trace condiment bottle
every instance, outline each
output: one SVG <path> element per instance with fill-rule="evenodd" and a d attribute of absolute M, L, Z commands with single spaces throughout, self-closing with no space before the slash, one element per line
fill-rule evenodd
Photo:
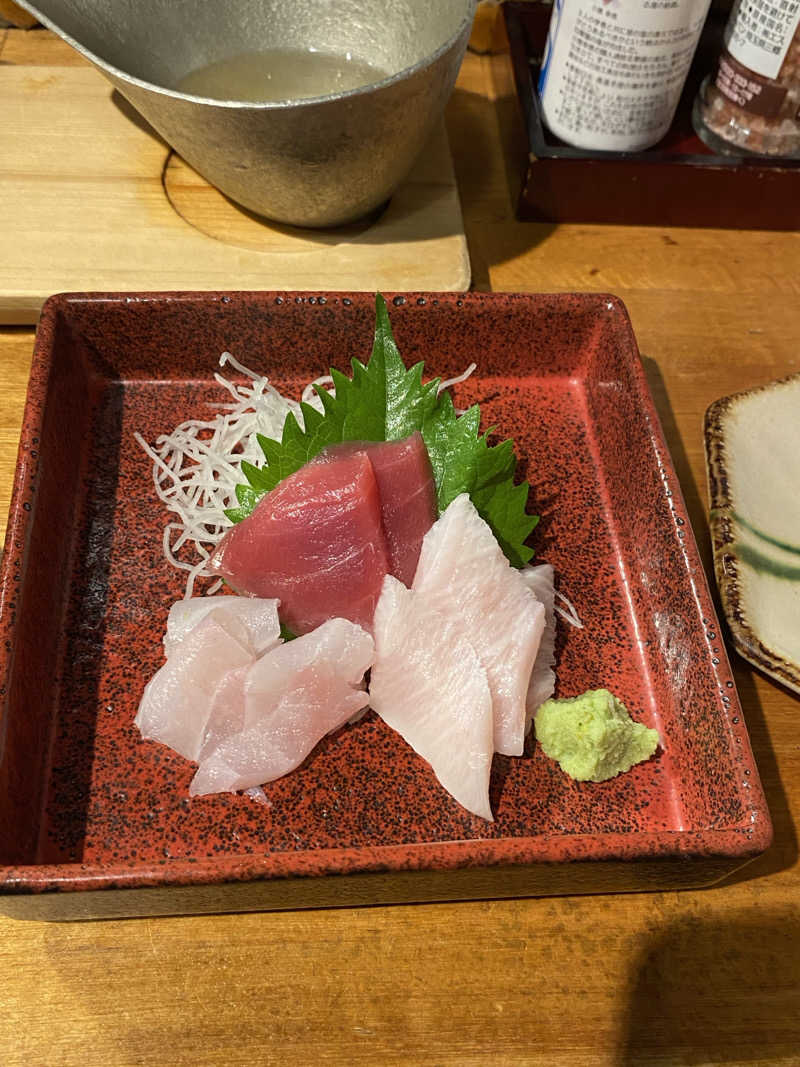
<path fill-rule="evenodd" d="M 567 143 L 587 150 L 638 151 L 651 147 L 665 135 L 671 124 L 709 7 L 710 0 L 555 0 L 539 83 L 539 89 L 543 118 L 550 130 Z"/>
<path fill-rule="evenodd" d="M 714 72 L 705 80 L 695 103 L 693 121 L 698 135 L 716 151 L 800 157 L 800 0 L 737 0 L 725 30 L 725 44 Z"/>

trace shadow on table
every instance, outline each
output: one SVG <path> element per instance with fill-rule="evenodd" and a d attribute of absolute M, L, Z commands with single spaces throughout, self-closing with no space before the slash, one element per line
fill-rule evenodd
<path fill-rule="evenodd" d="M 698 1065 L 702 1064 L 797 1063 L 800 1055 L 800 915 L 787 909 L 766 916 L 747 913 L 725 921 L 703 920 L 692 914 L 668 927 L 637 959 L 622 1045 L 615 1063 L 622 1067 L 650 1067 L 655 1064 Z"/>
<path fill-rule="evenodd" d="M 490 268 L 518 257 L 546 240 L 556 228 L 555 223 L 519 223 L 516 218 L 516 204 L 521 178 L 521 163 L 513 146 L 526 143 L 521 133 L 516 137 L 516 98 L 503 98 L 493 101 L 478 93 L 456 87 L 447 108 L 447 126 L 461 203 L 472 269 L 473 289 L 491 291 Z M 483 228 L 491 229 L 491 239 L 482 240 Z"/>

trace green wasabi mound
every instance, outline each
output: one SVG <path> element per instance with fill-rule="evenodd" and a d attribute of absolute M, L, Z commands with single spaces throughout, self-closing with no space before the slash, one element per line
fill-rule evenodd
<path fill-rule="evenodd" d="M 558 762 L 563 771 L 577 781 L 601 782 L 614 777 L 653 755 L 659 743 L 658 732 L 632 720 L 625 705 L 606 689 L 590 690 L 575 698 L 548 700 L 539 707 L 535 719 L 536 737 L 546 755 Z"/>

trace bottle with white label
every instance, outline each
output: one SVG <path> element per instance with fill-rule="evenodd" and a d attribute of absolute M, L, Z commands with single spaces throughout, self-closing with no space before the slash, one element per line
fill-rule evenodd
<path fill-rule="evenodd" d="M 619 151 L 641 151 L 657 143 L 670 128 L 711 0 L 555 0 L 539 82 L 539 92 L 544 121 L 553 133 L 570 145 L 586 149 Z"/>
<path fill-rule="evenodd" d="M 715 69 L 703 85 L 695 103 L 693 121 L 698 135 L 716 151 L 739 154 L 743 152 L 784 157 L 800 157 L 800 0 L 738 0 L 731 14 L 725 33 L 725 43 Z"/>

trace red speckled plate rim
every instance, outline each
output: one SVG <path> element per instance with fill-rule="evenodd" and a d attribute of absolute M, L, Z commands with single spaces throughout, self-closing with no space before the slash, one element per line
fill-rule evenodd
<path fill-rule="evenodd" d="M 737 742 L 737 763 L 747 778 L 748 790 L 738 787 L 744 816 L 737 823 L 698 830 L 584 834 L 550 833 L 532 837 L 441 841 L 425 843 L 285 852 L 217 858 L 213 860 L 173 859 L 166 865 L 36 864 L 0 867 L 0 892 L 7 894 L 199 885 L 374 872 L 421 871 L 579 861 L 725 858 L 747 860 L 763 852 L 772 842 L 772 825 L 725 650 L 707 665 L 719 688 L 732 694 L 729 706 L 717 701 L 720 715 L 738 724 L 730 729 Z M 46 400 L 52 341 L 60 308 L 72 302 L 173 302 L 211 304 L 239 299 L 252 300 L 340 298 L 363 299 L 364 293 L 340 292 L 217 292 L 68 293 L 56 295 L 45 301 L 37 330 L 0 577 L 0 676 L 5 676 L 13 651 L 15 625 L 5 608 L 13 582 L 11 556 L 25 545 L 31 516 L 21 505 L 31 490 L 35 464 L 29 457 L 33 438 L 38 436 Z M 691 530 L 685 504 L 643 369 L 625 305 L 616 297 L 603 294 L 561 294 L 616 315 L 627 334 L 625 347 L 641 410 L 647 422 L 657 469 L 674 502 L 670 523 L 679 521 Z M 680 540 L 687 576 L 688 591 L 704 619 L 718 621 L 693 534 Z M 386 298 L 428 296 L 441 302 L 491 301 L 496 298 L 558 299 L 558 294 L 427 294 L 386 292 Z"/>

